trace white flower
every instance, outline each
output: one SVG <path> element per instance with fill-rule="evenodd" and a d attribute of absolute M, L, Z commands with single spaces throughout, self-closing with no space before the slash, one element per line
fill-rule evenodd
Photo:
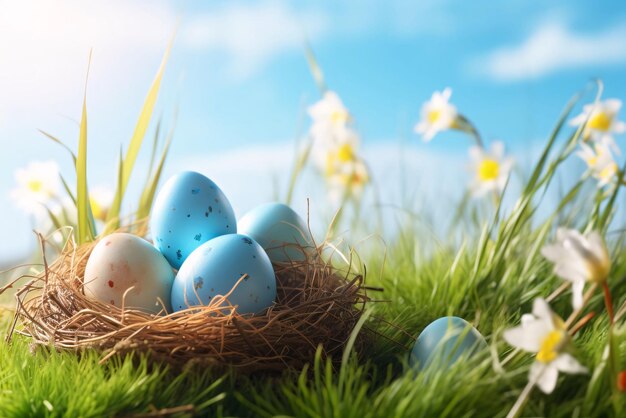
<path fill-rule="evenodd" d="M 337 94 L 332 91 L 326 91 L 323 96 L 323 98 L 308 108 L 308 112 L 314 124 L 345 125 L 350 119 L 350 114 Z"/>
<path fill-rule="evenodd" d="M 545 246 L 542 250 L 542 256 L 554 263 L 554 273 L 563 279 L 572 282 L 573 305 L 575 309 L 581 308 L 583 301 L 583 292 L 585 283 L 590 281 L 600 283 L 606 280 L 611 268 L 611 262 L 609 253 L 603 238 L 596 230 L 584 235 L 573 229 L 558 228 L 556 238 L 556 243 Z"/>
<path fill-rule="evenodd" d="M 11 191 L 11 198 L 15 201 L 17 206 L 26 211 L 36 215 L 40 215 L 45 212 L 44 205 L 48 205 L 54 197 L 58 196 L 60 185 L 59 170 L 57 164 L 53 161 L 29 163 L 27 167 L 16 170 L 15 177 L 18 186 Z"/>
<path fill-rule="evenodd" d="M 556 385 L 559 371 L 571 374 L 586 373 L 587 369 L 578 363 L 574 357 L 564 351 L 571 340 L 562 319 L 552 312 L 545 300 L 537 297 L 534 302 L 532 314 L 524 314 L 521 319 L 521 326 L 506 330 L 503 335 L 504 339 L 511 345 L 531 353 L 536 353 L 535 361 L 532 365 L 529 372 L 529 381 L 536 384 L 544 393 L 548 394 L 552 392 Z"/>
<path fill-rule="evenodd" d="M 471 147 L 469 152 L 471 161 L 471 168 L 475 175 L 471 186 L 472 194 L 477 197 L 484 195 L 490 191 L 494 191 L 501 192 L 505 185 L 513 165 L 513 159 L 509 157 L 504 158 L 504 144 L 498 140 L 492 143 L 489 153 L 480 147 L 476 146 Z"/>
<path fill-rule="evenodd" d="M 370 179 L 367 167 L 363 160 L 356 158 L 341 164 L 333 173 L 328 173 L 327 180 L 329 187 L 329 197 L 332 202 L 337 203 L 341 203 L 347 196 L 358 198 L 361 196 Z"/>
<path fill-rule="evenodd" d="M 587 121 L 583 134 L 585 140 L 590 139 L 596 142 L 601 142 L 610 146 L 619 153 L 617 146 L 614 141 L 613 134 L 620 134 L 626 132 L 626 124 L 616 119 L 622 104 L 621 100 L 615 99 L 608 99 L 597 103 L 585 105 L 582 113 L 571 120 L 570 123 L 574 126 L 579 126 L 583 124 Z"/>
<path fill-rule="evenodd" d="M 441 92 L 435 91 L 432 95 L 431 99 L 423 104 L 421 110 L 421 120 L 414 128 L 416 133 L 422 135 L 424 141 L 429 142 L 438 133 L 450 129 L 458 128 L 458 113 L 456 107 L 449 102 L 452 92 L 451 88 L 446 88 Z"/>
<path fill-rule="evenodd" d="M 619 167 L 613 157 L 608 145 L 601 143 L 595 143 L 593 148 L 585 143 L 581 143 L 581 150 L 577 152 L 577 155 L 586 162 L 591 175 L 598 180 L 598 187 L 601 188 L 607 185 L 612 184 L 617 180 L 617 175 L 619 171 Z"/>
<path fill-rule="evenodd" d="M 111 189 L 107 187 L 101 186 L 90 189 L 89 196 L 90 203 L 93 215 L 95 220 L 101 221 L 105 221 L 109 210 L 112 203 L 114 195 Z"/>

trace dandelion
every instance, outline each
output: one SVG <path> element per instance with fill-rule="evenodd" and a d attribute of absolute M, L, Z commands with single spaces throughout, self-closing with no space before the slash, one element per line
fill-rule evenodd
<path fill-rule="evenodd" d="M 477 197 L 482 196 L 491 191 L 499 193 L 503 190 L 513 165 L 512 158 L 504 156 L 504 145 L 501 141 L 496 141 L 491 144 L 489 153 L 477 145 L 470 148 L 471 169 L 475 174 L 473 182 L 471 186 L 472 194 Z"/>
<path fill-rule="evenodd" d="M 106 221 L 107 215 L 111 205 L 113 201 L 113 193 L 110 188 L 104 187 L 96 187 L 90 190 L 89 197 L 91 208 L 94 219 L 102 222 Z"/>
<path fill-rule="evenodd" d="M 60 185 L 58 165 L 53 161 L 47 161 L 45 162 L 31 162 L 26 167 L 16 170 L 15 175 L 17 186 L 11 192 L 11 197 L 15 202 L 18 207 L 32 214 L 42 214 L 44 206 L 49 204 L 58 194 Z"/>
<path fill-rule="evenodd" d="M 598 180 L 598 187 L 601 188 L 610 184 L 614 184 L 618 177 L 619 168 L 613 157 L 608 145 L 601 143 L 595 143 L 593 148 L 587 144 L 583 143 L 581 145 L 581 150 L 577 152 L 577 155 L 586 162 L 590 174 Z"/>
<path fill-rule="evenodd" d="M 546 301 L 540 297 L 534 301 L 532 314 L 526 314 L 522 316 L 520 326 L 505 331 L 503 337 L 511 345 L 527 352 L 535 353 L 535 360 L 529 371 L 529 382 L 531 386 L 536 384 L 544 393 L 548 394 L 552 392 L 556 385 L 559 372 L 571 374 L 586 373 L 587 369 L 581 365 L 574 357 L 565 351 L 569 346 L 571 339 L 565 327 L 565 323 L 559 316 L 552 312 Z"/>
<path fill-rule="evenodd" d="M 577 116 L 570 121 L 571 125 L 576 126 L 580 126 L 586 123 L 583 133 L 583 137 L 586 141 L 590 139 L 596 142 L 600 142 L 610 146 L 617 152 L 620 152 L 614 140 L 613 134 L 620 134 L 626 132 L 626 124 L 622 121 L 617 120 L 618 114 L 621 108 L 622 104 L 621 100 L 615 99 L 608 99 L 597 103 L 585 105 L 581 114 Z"/>
<path fill-rule="evenodd" d="M 449 87 L 440 92 L 436 91 L 432 94 L 431 99 L 423 104 L 421 110 L 421 120 L 414 128 L 416 133 L 421 135 L 424 141 L 428 142 L 433 139 L 436 134 L 443 131 L 451 129 L 460 129 L 459 115 L 455 106 L 449 102 L 452 92 Z"/>
<path fill-rule="evenodd" d="M 577 231 L 572 229 L 558 228 L 556 238 L 556 243 L 545 246 L 541 252 L 544 257 L 554 263 L 554 273 L 559 277 L 572 283 L 573 309 L 580 309 L 583 304 L 583 293 L 585 282 L 591 282 L 606 285 L 606 281 L 611 268 L 611 262 L 607 247 L 602 237 L 596 230 L 584 235 Z"/>

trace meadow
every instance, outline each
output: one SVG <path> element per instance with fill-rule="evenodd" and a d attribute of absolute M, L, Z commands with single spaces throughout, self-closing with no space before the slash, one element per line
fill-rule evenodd
<path fill-rule="evenodd" d="M 616 216 L 622 205 L 624 169 L 605 161 L 609 148 L 591 148 L 593 129 L 607 128 L 590 109 L 577 126 L 570 126 L 578 96 L 566 106 L 552 133 L 547 133 L 542 153 L 524 178 L 518 196 L 507 196 L 510 164 L 497 146 L 486 147 L 475 126 L 448 103 L 450 92 L 443 91 L 425 105 L 423 123 L 415 129 L 430 141 L 440 130 L 453 129 L 466 133 L 477 142 L 470 154 L 476 163 L 476 183 L 460 203 L 450 229 L 457 232 L 444 239 L 428 233 L 422 221 L 426 214 L 413 213 L 403 219 L 394 240 L 354 255 L 355 269 L 365 273 L 367 285 L 385 290 L 371 293 L 371 299 L 341 358 L 334 362 L 319 355 L 303 370 L 248 374 L 221 368 L 175 370 L 137 355 L 111 359 L 102 366 L 97 351 L 76 353 L 31 346 L 29 338 L 15 335 L 10 343 L 0 342 L 0 416 L 136 416 L 228 416 L 373 417 L 458 416 L 503 417 L 510 413 L 517 416 L 623 416 L 626 412 L 626 276 L 625 227 Z M 339 226 L 382 235 L 358 214 L 375 208 L 363 204 L 362 194 L 372 192 L 366 164 L 358 154 L 358 144 L 348 111 L 322 86 L 323 100 L 309 110 L 313 123 L 310 142 L 304 143 L 295 159 L 287 203 L 305 164 L 319 162 L 319 171 L 340 208 L 329 230 L 328 240 L 332 243 Z M 432 367 L 418 373 L 408 365 L 408 355 L 419 332 L 432 321 L 447 314 L 465 318 L 484 335 L 490 348 L 445 368 Z M 504 336 L 532 310 L 537 298 L 547 299 L 553 311 L 567 320 L 557 347 L 547 347 L 544 340 L 538 353 L 515 349 Z M 557 228 L 574 228 L 592 242 L 597 236 L 607 244 L 608 260 L 581 250 L 586 276 L 575 280 L 562 272 L 579 269 L 580 259 L 555 260 L 571 264 L 571 269 L 557 269 L 544 249 L 555 242 Z M 78 183 L 71 193 L 77 209 L 76 229 L 63 234 L 75 234 L 77 242 L 88 242 L 97 232 L 98 211 L 89 198 L 86 182 L 86 110 L 84 108 L 77 160 Z M 118 188 L 101 230 L 105 233 L 117 229 L 124 191 L 148 125 L 160 80 L 160 72 L 147 100 L 127 154 L 121 158 Z M 597 159 L 588 163 L 589 171 L 559 196 L 559 205 L 547 213 L 542 208 L 549 186 L 558 178 L 565 162 L 582 149 Z M 541 356 L 566 354 L 588 370 L 573 374 L 561 373 L 554 390 L 539 390 L 540 378 L 529 379 L 529 371 Z M 153 146 L 153 167 L 139 204 L 139 218 L 148 214 L 170 140 L 159 151 Z M 7 294 L 2 314 L 2 337 L 11 326 L 12 310 Z M 50 212 L 54 228 L 63 226 L 70 219 Z M 572 306 L 572 293 L 582 292 L 580 280 L 587 291 L 583 300 Z M 351 243 L 344 233 L 342 248 L 351 255 Z M 511 207 L 503 207 L 504 196 L 515 202 Z M 470 195 L 484 199 L 478 206 Z M 311 63 L 314 75 L 318 73 L 314 59 Z M 595 104 L 602 104 L 599 92 Z M 322 139 L 331 130 L 331 139 Z"/>

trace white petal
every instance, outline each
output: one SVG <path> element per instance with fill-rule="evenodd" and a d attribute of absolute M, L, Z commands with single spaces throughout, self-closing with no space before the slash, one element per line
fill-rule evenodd
<path fill-rule="evenodd" d="M 496 160 L 500 160 L 503 157 L 504 153 L 504 143 L 501 141 L 494 141 L 491 145 L 491 154 Z"/>
<path fill-rule="evenodd" d="M 583 112 L 570 120 L 569 122 L 570 126 L 578 126 L 584 123 L 587 117 L 587 113 L 585 112 Z"/>
<path fill-rule="evenodd" d="M 452 93 L 452 89 L 450 87 L 446 87 L 441 94 L 442 98 L 447 102 L 448 102 L 450 98 Z"/>
<path fill-rule="evenodd" d="M 536 381 L 537 386 L 545 393 L 548 394 L 552 393 L 556 385 L 558 377 L 558 369 L 551 363 L 546 364 L 538 362 L 535 362 L 531 367 L 529 375 L 529 380 Z"/>
<path fill-rule="evenodd" d="M 477 146 L 471 146 L 469 149 L 469 155 L 471 160 L 475 162 L 479 162 L 484 158 L 484 154 L 483 149 Z"/>
<path fill-rule="evenodd" d="M 572 282 L 572 304 L 574 309 L 580 309 L 583 304 L 583 292 L 585 283 L 582 279 L 577 281 Z"/>
<path fill-rule="evenodd" d="M 587 373 L 588 369 L 580 364 L 574 357 L 567 353 L 561 353 L 551 364 L 555 367 L 560 371 L 565 373 L 572 374 L 576 374 Z"/>
<path fill-rule="evenodd" d="M 550 326 L 550 330 L 554 329 L 553 328 L 552 323 L 552 318 L 553 314 L 547 302 L 542 298 L 537 298 L 534 300 L 532 313 L 539 319 L 543 321 Z"/>
<path fill-rule="evenodd" d="M 504 331 L 503 338 L 511 345 L 528 352 L 534 353 L 539 351 L 543 337 L 553 328 L 547 325 L 545 321 L 541 320 L 526 318 L 523 322 L 523 325 Z"/>
<path fill-rule="evenodd" d="M 593 231 L 588 234 L 587 238 L 590 246 L 590 250 L 597 259 L 601 261 L 607 261 L 609 257 L 608 250 L 604 241 L 602 237 L 598 231 Z"/>

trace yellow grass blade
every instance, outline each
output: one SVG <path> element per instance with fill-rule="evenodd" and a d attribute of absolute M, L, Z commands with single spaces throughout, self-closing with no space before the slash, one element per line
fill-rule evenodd
<path fill-rule="evenodd" d="M 89 196 L 87 182 L 87 173 L 86 169 L 87 163 L 87 115 L 86 100 L 87 82 L 91 60 L 91 54 L 90 52 L 84 95 L 80 127 L 78 150 L 76 165 L 77 187 L 76 191 L 78 224 L 78 240 L 79 244 L 90 241 L 94 236 L 92 228 L 93 222 L 90 218 L 91 210 L 89 202 Z"/>
<path fill-rule="evenodd" d="M 119 215 L 122 202 L 131 174 L 150 122 L 159 91 L 162 78 L 166 63 L 168 59 L 172 45 L 172 39 L 166 50 L 159 69 L 148 93 L 132 136 L 129 145 L 126 155 L 123 160 L 122 175 L 120 186 L 116 192 L 112 205 L 107 217 L 107 223 L 112 220 L 115 227 L 119 225 L 119 221 L 114 221 Z"/>
<path fill-rule="evenodd" d="M 172 127 L 169 133 L 162 153 L 158 164 L 154 173 L 147 182 L 142 193 L 139 204 L 139 208 L 137 212 L 137 219 L 140 220 L 146 218 L 150 213 L 156 190 L 170 146 L 173 137 L 174 127 Z"/>
<path fill-rule="evenodd" d="M 311 73 L 322 96 L 327 90 L 327 88 L 321 68 L 319 65 L 313 50 L 309 43 L 306 41 L 304 45 L 307 62 Z"/>

